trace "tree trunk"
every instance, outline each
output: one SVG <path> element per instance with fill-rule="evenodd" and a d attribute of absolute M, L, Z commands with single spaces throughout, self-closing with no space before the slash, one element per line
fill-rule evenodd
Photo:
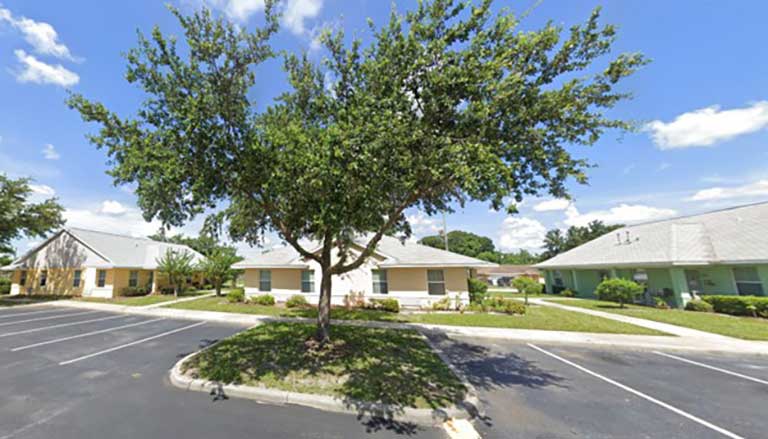
<path fill-rule="evenodd" d="M 322 267 L 322 276 L 319 303 L 318 306 L 318 325 L 316 339 L 323 344 L 330 341 L 331 296 L 332 284 L 332 276 L 329 272 L 329 267 Z"/>
<path fill-rule="evenodd" d="M 222 282 L 216 282 L 215 285 L 216 296 L 218 297 L 221 296 Z"/>

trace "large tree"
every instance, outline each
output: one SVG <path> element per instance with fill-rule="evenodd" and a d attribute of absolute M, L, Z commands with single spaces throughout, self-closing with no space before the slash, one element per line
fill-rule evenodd
<path fill-rule="evenodd" d="M 477 235 L 473 233 L 457 230 L 455 230 L 448 233 L 448 249 L 453 252 L 469 256 L 474 257 L 483 252 L 494 251 L 495 247 L 492 240 L 488 237 Z M 432 236 L 426 236 L 419 241 L 421 244 L 441 249 L 445 249 L 445 241 L 443 235 L 436 235 Z"/>
<path fill-rule="evenodd" d="M 0 173 L 0 257 L 14 254 L 14 249 L 11 243 L 15 239 L 25 236 L 31 238 L 38 238 L 45 237 L 48 233 L 64 224 L 62 214 L 64 210 L 55 197 L 36 203 L 29 200 L 33 193 L 29 178 L 12 179 Z"/>
<path fill-rule="evenodd" d="M 342 31 L 324 33 L 322 39 L 329 57 L 317 64 L 306 55 L 284 55 L 289 88 L 263 113 L 252 100 L 254 87 L 273 87 L 266 79 L 258 83 L 253 69 L 273 54 L 267 41 L 278 27 L 272 2 L 267 2 L 265 24 L 251 33 L 202 11 L 188 18 L 173 10 L 185 32 L 186 47 L 182 48 L 156 28 L 149 39 L 140 35 L 138 46 L 128 52 L 128 81 L 141 87 L 148 97 L 135 116 L 124 117 L 76 94 L 68 101 L 87 121 L 98 122 L 102 129 L 89 140 L 108 151 L 113 167 L 110 172 L 116 183 L 137 183 L 136 194 L 146 219 L 158 218 L 166 225 L 180 225 L 209 209 L 217 212 L 206 220 L 210 230 L 226 225 L 231 238 L 257 244 L 267 231 L 275 231 L 304 258 L 318 262 L 322 272 L 318 319 L 318 339 L 328 341 L 332 277 L 358 268 L 370 257 L 384 234 L 410 235 L 406 210 L 417 208 L 427 213 L 448 212 L 470 200 L 484 201 L 501 210 L 507 198 L 519 202 L 526 195 L 545 193 L 566 197 L 566 180 L 586 181 L 587 162 L 570 154 L 570 146 L 594 144 L 607 129 L 629 129 L 628 123 L 608 117 L 605 112 L 628 95 L 615 86 L 645 62 L 641 54 L 608 55 L 615 37 L 614 26 L 600 26 L 596 9 L 584 24 L 572 27 L 563 39 L 563 28 L 551 23 L 535 31 L 519 31 L 517 18 L 509 12 L 491 13 L 492 0 L 474 6 L 454 0 L 421 1 L 405 15 L 394 10 L 382 28 L 371 25 L 372 39 L 366 46 L 359 39 L 348 42 Z"/>

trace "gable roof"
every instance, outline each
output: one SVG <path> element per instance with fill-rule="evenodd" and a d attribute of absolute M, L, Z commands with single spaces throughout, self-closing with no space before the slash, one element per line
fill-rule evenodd
<path fill-rule="evenodd" d="M 174 244 L 155 241 L 150 239 L 78 228 L 65 228 L 56 233 L 45 241 L 15 261 L 10 266 L 2 268 L 11 269 L 20 266 L 22 262 L 37 252 L 63 233 L 68 234 L 81 244 L 101 257 L 110 266 L 114 268 L 134 268 L 157 269 L 157 259 L 164 255 L 167 250 L 186 251 L 193 255 L 193 263 L 197 263 L 205 259 L 202 255 L 185 245 Z"/>
<path fill-rule="evenodd" d="M 402 242 L 395 237 L 383 236 L 377 247 L 376 252 L 380 259 L 378 265 L 383 268 L 418 267 L 464 267 L 469 268 L 492 267 L 496 264 L 443 250 L 411 242 Z M 235 269 L 256 268 L 306 268 L 307 266 L 296 250 L 291 247 L 283 247 L 251 257 L 234 265 Z M 363 239 L 359 239 L 356 244 L 363 246 L 367 242 Z"/>
<path fill-rule="evenodd" d="M 768 202 L 764 202 L 705 213 L 629 226 L 607 234 L 536 265 L 537 268 L 600 267 L 690 265 L 768 263 Z"/>

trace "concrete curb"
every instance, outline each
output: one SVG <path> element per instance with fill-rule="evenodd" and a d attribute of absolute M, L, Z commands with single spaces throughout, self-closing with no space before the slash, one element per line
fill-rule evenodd
<path fill-rule="evenodd" d="M 54 301 L 50 302 L 46 302 L 34 303 L 20 305 L 4 306 L 0 307 L 0 313 L 7 311 L 23 309 L 34 308 L 52 304 Z"/>
<path fill-rule="evenodd" d="M 469 416 L 466 411 L 458 407 L 453 407 L 442 409 L 430 409 L 402 408 L 384 404 L 342 399 L 325 395 L 308 394 L 274 389 L 240 385 L 223 384 L 205 380 L 191 378 L 181 373 L 181 366 L 191 358 L 216 345 L 216 343 L 200 351 L 191 354 L 178 361 L 170 371 L 169 377 L 171 384 L 180 389 L 215 394 L 222 393 L 227 396 L 253 400 L 262 403 L 276 405 L 298 405 L 330 412 L 348 414 L 358 416 L 362 415 L 379 416 L 399 422 L 406 422 L 421 425 L 436 426 L 450 419 L 465 419 Z"/>
<path fill-rule="evenodd" d="M 171 301 L 165 302 L 161 302 L 153 304 L 143 306 L 139 306 L 138 308 L 147 309 L 152 309 L 161 307 L 195 300 L 215 296 L 215 291 L 214 293 L 210 293 L 202 295 L 187 297 L 185 297 Z"/>

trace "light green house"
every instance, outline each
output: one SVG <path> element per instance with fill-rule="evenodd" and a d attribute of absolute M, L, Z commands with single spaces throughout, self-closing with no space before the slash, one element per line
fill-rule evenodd
<path fill-rule="evenodd" d="M 569 288 L 581 297 L 593 297 L 595 288 L 605 278 L 616 277 L 632 279 L 645 285 L 648 295 L 663 297 L 670 305 L 681 307 L 695 294 L 751 295 L 762 296 L 768 292 L 768 202 L 764 202 L 696 215 L 629 226 L 605 235 L 536 265 L 544 274 L 547 292 L 552 293 Z"/>

